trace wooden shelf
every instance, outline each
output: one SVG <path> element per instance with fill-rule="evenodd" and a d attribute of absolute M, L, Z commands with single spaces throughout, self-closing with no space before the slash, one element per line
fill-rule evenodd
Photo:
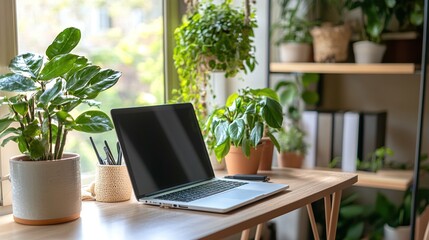
<path fill-rule="evenodd" d="M 412 170 L 380 170 L 375 173 L 373 172 L 357 171 L 358 177 L 358 182 L 353 185 L 355 186 L 384 189 L 393 190 L 404 191 L 412 184 L 413 172 Z M 320 170 L 337 171 L 342 171 L 338 168 L 327 168 L 317 167 L 316 169 Z"/>
<path fill-rule="evenodd" d="M 413 176 L 413 171 L 409 170 L 381 170 L 376 173 L 368 172 L 364 172 L 358 171 L 358 181 L 354 186 L 360 186 L 365 187 L 386 189 L 404 191 L 411 185 Z"/>
<path fill-rule="evenodd" d="M 414 74 L 417 69 L 416 64 L 410 63 L 392 63 L 370 64 L 341 63 L 270 63 L 270 73 L 286 73 L 297 72 L 316 73 L 339 74 Z"/>

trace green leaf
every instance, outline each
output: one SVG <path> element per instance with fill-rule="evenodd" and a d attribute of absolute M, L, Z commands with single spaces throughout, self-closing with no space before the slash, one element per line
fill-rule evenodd
<path fill-rule="evenodd" d="M 74 65 L 74 64 L 78 57 L 77 55 L 67 54 L 61 54 L 63 55 L 58 55 L 53 58 L 48 62 L 46 63 L 41 72 L 39 76 L 40 81 L 41 80 L 49 80 L 60 76 L 70 71 Z"/>
<path fill-rule="evenodd" d="M 95 110 L 91 110 L 83 113 L 76 118 L 75 123 L 76 125 L 72 126 L 74 130 L 90 133 L 99 133 L 111 130 L 113 129 L 113 124 L 108 116 L 108 115 L 103 112 Z"/>
<path fill-rule="evenodd" d="M 27 53 L 16 56 L 13 60 L 12 60 L 9 66 L 9 69 L 14 73 L 22 75 L 28 77 L 36 78 L 43 64 L 43 58 L 42 56 L 31 53 Z"/>
<path fill-rule="evenodd" d="M 276 101 L 279 101 L 279 98 L 277 94 L 273 89 L 268 88 L 265 88 L 261 89 L 251 89 L 250 91 L 255 95 L 259 97 L 264 97 L 264 96 L 272 99 Z"/>
<path fill-rule="evenodd" d="M 346 206 L 342 206 L 340 210 L 340 214 L 343 218 L 347 219 L 351 219 L 356 218 L 363 215 L 366 210 L 367 207 L 360 205 L 350 205 Z"/>
<path fill-rule="evenodd" d="M 29 148 L 29 157 L 33 160 L 38 160 L 44 157 L 45 155 L 45 143 L 43 140 L 36 138 L 31 141 Z"/>
<path fill-rule="evenodd" d="M 17 102 L 12 104 L 13 108 L 19 115 L 23 116 L 27 115 L 28 107 L 28 103 L 24 102 Z"/>
<path fill-rule="evenodd" d="M 224 143 L 215 147 L 214 150 L 215 154 L 217 159 L 221 159 L 225 157 L 228 153 L 230 149 L 230 144 L 228 142 L 224 142 Z"/>
<path fill-rule="evenodd" d="M 81 33 L 79 29 L 72 27 L 68 28 L 67 28 L 57 35 L 55 39 L 52 44 L 48 47 L 46 51 L 46 55 L 51 59 L 57 55 L 66 54 L 70 52 L 77 46 L 79 42 L 81 37 Z"/>
<path fill-rule="evenodd" d="M 263 135 L 263 133 L 264 127 L 262 123 L 258 122 L 256 122 L 255 126 L 252 130 L 250 134 L 250 138 L 251 146 L 256 147 L 259 143 Z"/>
<path fill-rule="evenodd" d="M 385 2 L 388 8 L 392 8 L 395 7 L 396 3 L 396 0 L 385 0 Z"/>
<path fill-rule="evenodd" d="M 228 133 L 231 139 L 234 143 L 238 143 L 241 139 L 243 136 L 245 127 L 245 123 L 243 119 L 236 119 L 229 125 L 228 129 Z"/>
<path fill-rule="evenodd" d="M 102 70 L 93 77 L 90 82 L 91 86 L 91 88 L 95 90 L 96 92 L 100 92 L 108 89 L 117 83 L 121 75 L 121 73 L 117 71 L 109 69 L 105 69 L 103 70 Z"/>
<path fill-rule="evenodd" d="M 358 222 L 358 223 L 351 225 L 347 231 L 347 233 L 345 239 L 361 239 L 362 235 L 363 235 L 364 227 L 364 222 Z"/>
<path fill-rule="evenodd" d="M 1 146 L 4 147 L 7 143 L 11 141 L 18 142 L 19 137 L 17 136 L 10 136 L 6 138 L 2 141 Z"/>
<path fill-rule="evenodd" d="M 311 84 L 316 83 L 319 81 L 319 74 L 313 73 L 305 73 L 301 76 L 303 87 L 305 88 L 309 87 Z"/>
<path fill-rule="evenodd" d="M 230 95 L 227 99 L 225 106 L 227 107 L 231 106 L 238 97 L 239 95 L 238 93 L 234 93 Z"/>
<path fill-rule="evenodd" d="M 6 130 L 10 125 L 10 124 L 14 122 L 15 121 L 11 118 L 5 117 L 7 118 L 4 118 L 0 119 L 0 133 Z"/>
<path fill-rule="evenodd" d="M 58 79 L 60 80 L 56 81 L 54 85 L 50 88 L 45 90 L 39 98 L 39 103 L 43 105 L 45 107 L 54 99 L 61 94 L 63 90 L 66 83 L 65 82 L 63 79 Z"/>
<path fill-rule="evenodd" d="M 0 90 L 4 91 L 13 92 L 25 92 L 32 91 L 37 89 L 37 87 L 34 82 L 34 81 L 29 78 L 23 76 L 18 74 L 12 73 L 8 73 L 10 74 L 0 75 Z"/>
<path fill-rule="evenodd" d="M 319 100 L 319 96 L 316 92 L 310 91 L 304 91 L 301 96 L 303 100 L 306 104 L 311 104 L 309 105 L 316 104 Z"/>
<path fill-rule="evenodd" d="M 17 134 L 17 136 L 20 132 L 21 131 L 13 127 L 9 127 L 11 128 L 8 128 L 2 131 L 0 131 L 1 133 L 0 135 L 0 139 L 10 134 Z"/>
<path fill-rule="evenodd" d="M 224 143 L 229 139 L 228 132 L 228 127 L 229 125 L 227 121 L 223 121 L 219 123 L 214 130 L 214 136 L 216 140 L 216 146 L 222 145 Z"/>
<path fill-rule="evenodd" d="M 100 71 L 100 67 L 92 65 L 93 66 L 88 66 L 77 71 L 73 74 L 67 82 L 66 90 L 71 92 L 78 91 L 86 87 L 87 85 L 96 74 Z"/>
<path fill-rule="evenodd" d="M 246 157 L 249 157 L 250 156 L 251 148 L 251 144 L 249 140 L 250 139 L 244 138 L 243 137 L 241 148 L 242 146 L 242 150 Z"/>
<path fill-rule="evenodd" d="M 266 98 L 264 101 L 265 103 L 261 110 L 262 116 L 264 119 L 267 125 L 273 128 L 280 128 L 282 125 L 283 121 L 282 108 L 280 104 L 276 101 L 269 98 Z"/>
<path fill-rule="evenodd" d="M 73 118 L 68 112 L 64 111 L 58 111 L 56 114 L 57 117 L 59 122 L 60 122 L 67 126 L 72 126 L 74 124 L 74 120 Z"/>
<path fill-rule="evenodd" d="M 41 130 L 37 122 L 32 122 L 32 123 L 26 126 L 23 130 L 22 135 L 27 138 L 34 138 L 41 133 Z"/>

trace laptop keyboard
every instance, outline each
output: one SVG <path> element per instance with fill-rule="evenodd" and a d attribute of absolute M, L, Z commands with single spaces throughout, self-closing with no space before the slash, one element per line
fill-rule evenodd
<path fill-rule="evenodd" d="M 213 181 L 196 186 L 175 192 L 156 197 L 156 199 L 168 200 L 175 201 L 188 202 L 203 198 L 212 195 L 232 189 L 244 185 L 248 183 L 244 182 L 226 181 L 220 180 Z"/>

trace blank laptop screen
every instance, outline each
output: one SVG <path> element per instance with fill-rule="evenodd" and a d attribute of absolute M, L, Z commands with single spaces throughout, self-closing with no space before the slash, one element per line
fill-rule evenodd
<path fill-rule="evenodd" d="M 152 194 L 155 192 L 191 182 L 206 180 L 214 177 L 209 158 L 193 108 L 191 104 L 187 103 L 183 104 L 176 104 L 133 108 L 115 109 L 111 111 L 115 127 L 124 155 L 137 198 Z"/>

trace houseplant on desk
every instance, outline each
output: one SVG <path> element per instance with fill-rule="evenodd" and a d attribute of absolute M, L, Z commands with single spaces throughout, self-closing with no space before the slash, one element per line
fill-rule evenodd
<path fill-rule="evenodd" d="M 23 155 L 10 159 L 14 220 L 20 223 L 38 225 L 59 223 L 74 220 L 80 216 L 80 178 L 79 155 L 74 153 L 64 153 L 68 132 L 74 130 L 91 133 L 97 133 L 110 130 L 114 127 L 107 114 L 98 110 L 89 110 L 77 116 L 73 116 L 71 111 L 82 104 L 90 106 L 99 106 L 99 102 L 94 101 L 100 92 L 104 91 L 115 85 L 121 74 L 111 69 L 102 69 L 98 66 L 94 65 L 84 57 L 70 53 L 80 41 L 81 33 L 79 29 L 70 27 L 60 33 L 46 50 L 46 58 L 37 54 L 27 53 L 16 56 L 10 63 L 9 68 L 13 72 L 0 76 L 0 90 L 16 93 L 16 95 L 2 97 L 0 103 L 9 107 L 9 113 L 0 119 L 0 137 L 5 137 L 2 146 L 11 141 L 16 142 Z"/>
<path fill-rule="evenodd" d="M 266 88 L 264 89 L 245 89 L 233 94 L 228 97 L 226 105 L 215 110 L 209 118 L 206 125 L 207 130 L 211 132 L 215 140 L 214 150 L 217 158 L 221 160 L 224 156 L 229 174 L 235 174 L 239 173 L 246 174 L 253 174 L 257 172 L 259 166 L 259 162 L 262 146 L 259 145 L 263 136 L 265 127 L 268 129 L 267 134 L 278 149 L 278 143 L 273 132 L 281 128 L 283 120 L 281 105 L 279 104 L 277 94 L 271 89 Z"/>

